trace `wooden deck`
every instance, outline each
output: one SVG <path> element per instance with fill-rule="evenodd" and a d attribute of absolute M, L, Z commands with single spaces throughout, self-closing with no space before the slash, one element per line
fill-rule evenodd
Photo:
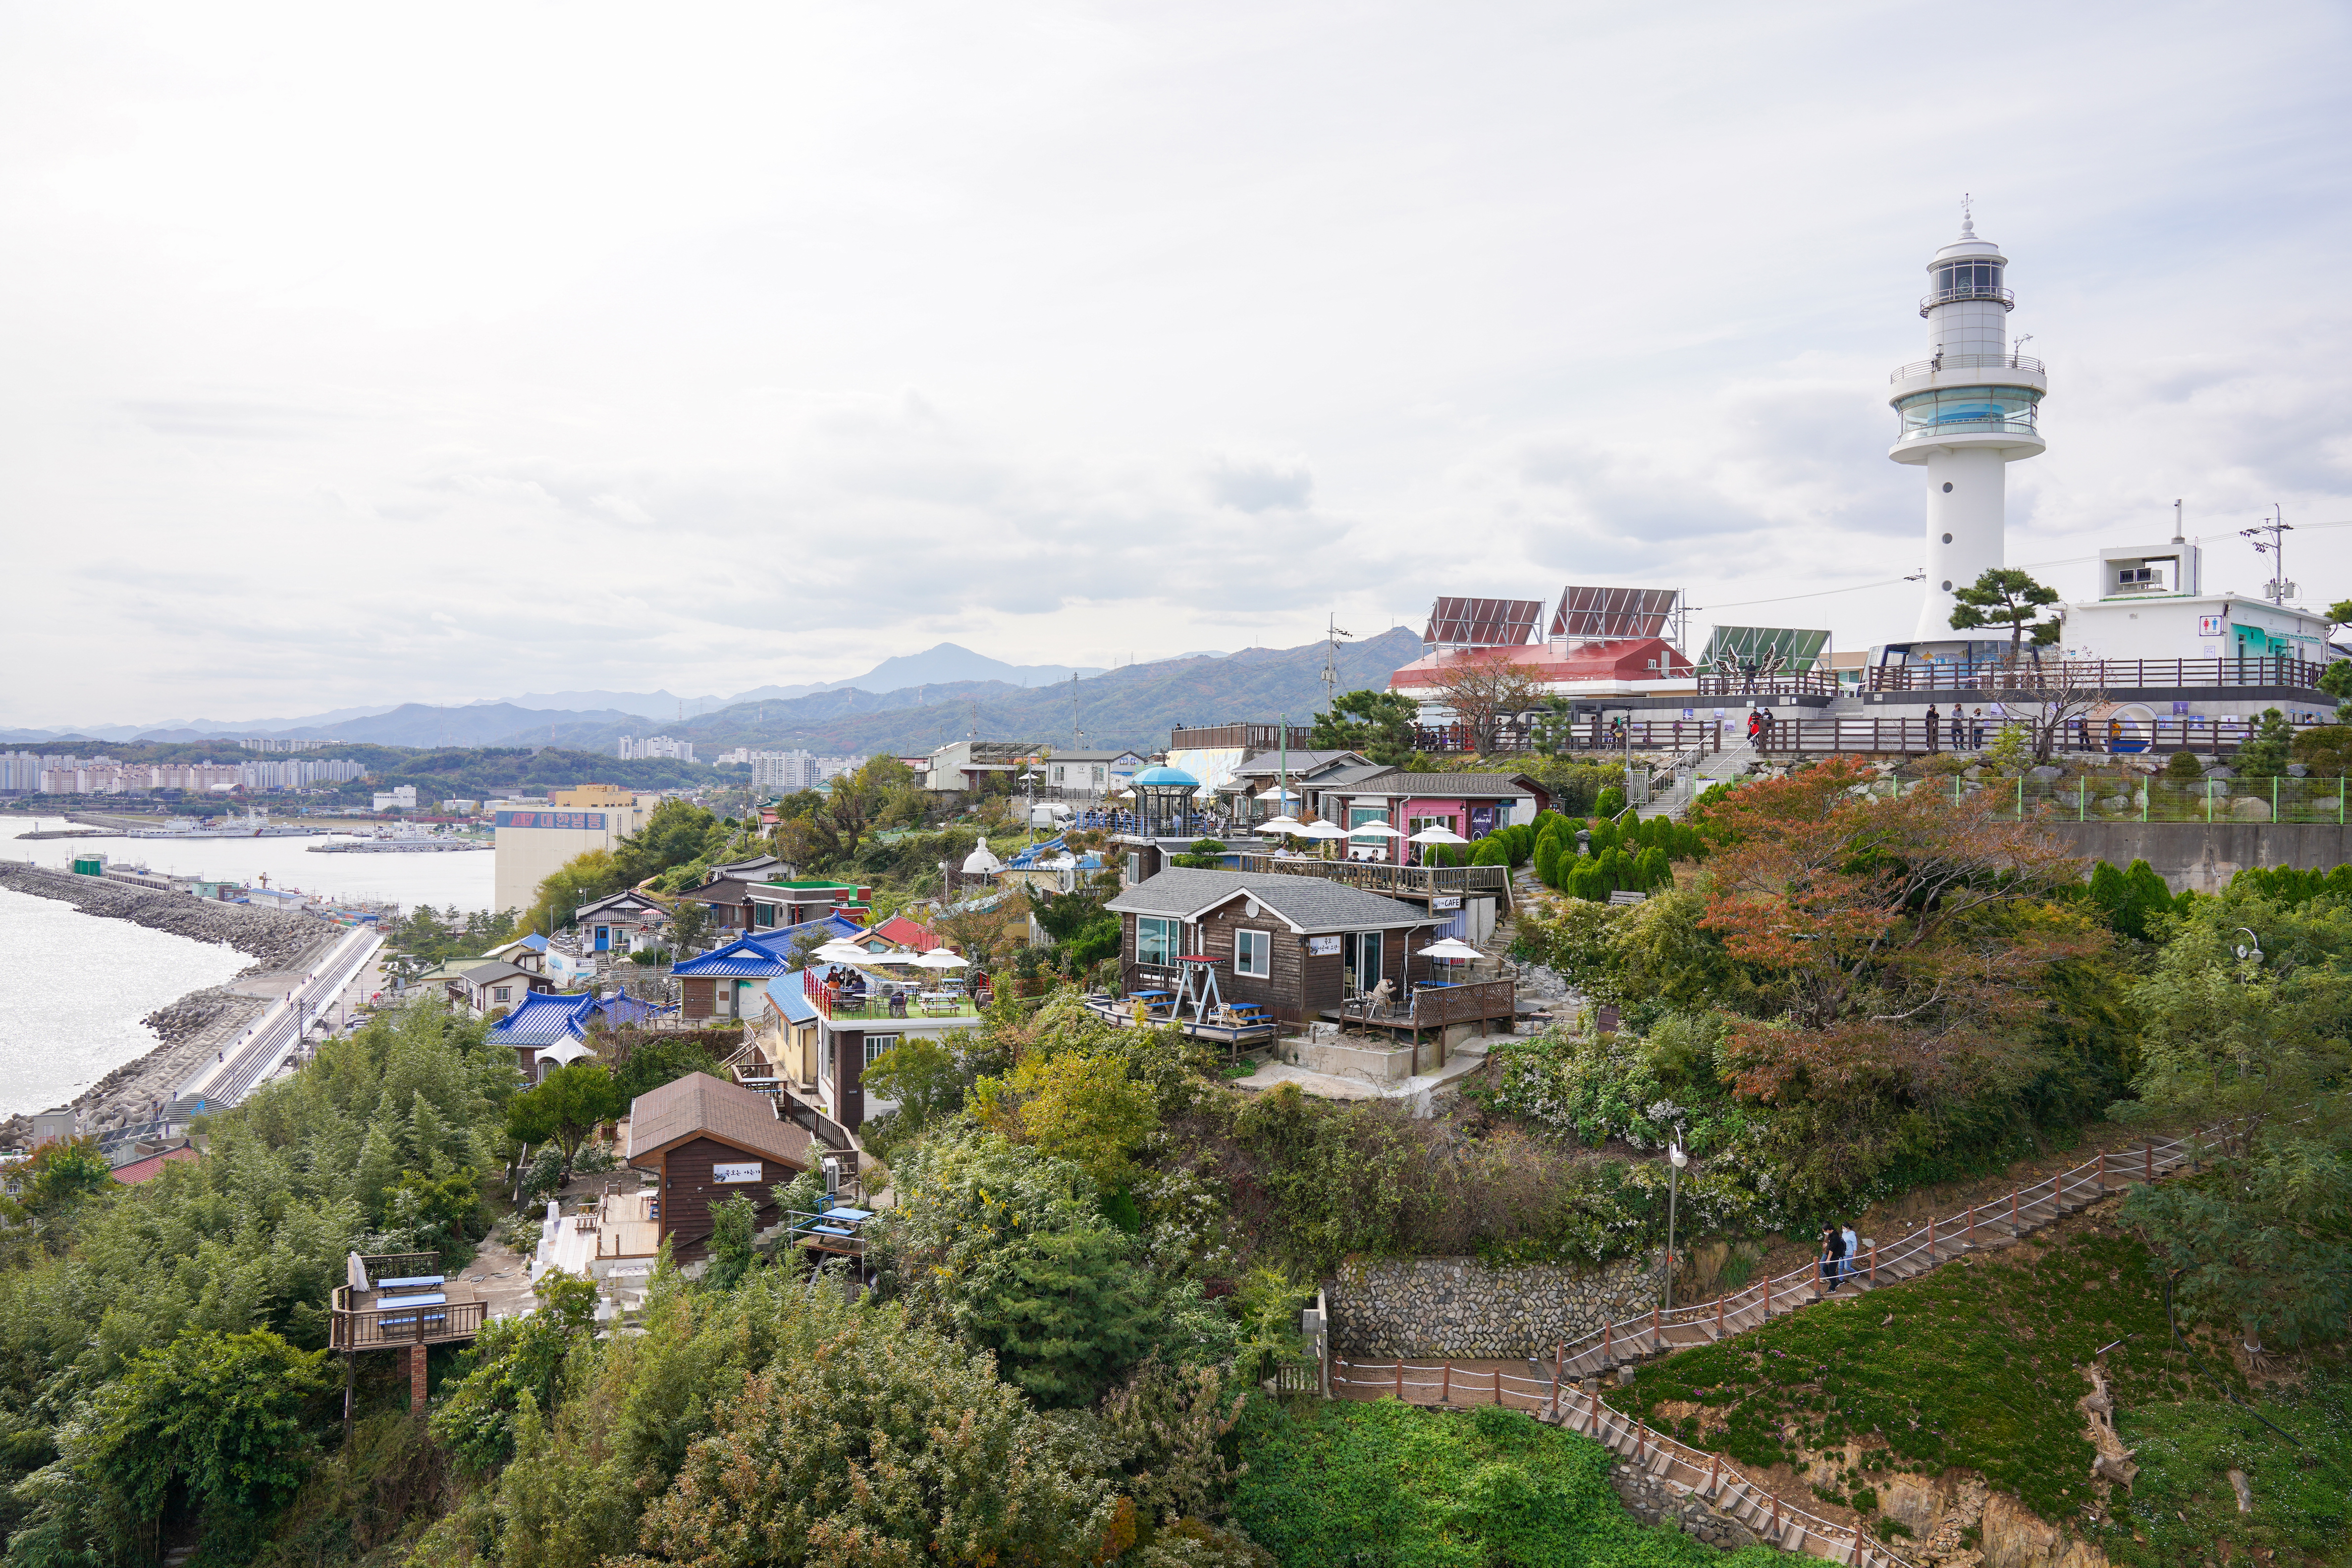
<path fill-rule="evenodd" d="M 1192 1037 L 1240 1049 L 1272 1041 L 1282 1031 L 1282 1025 L 1272 1019 L 1262 1023 L 1229 1025 L 1175 1018 L 1158 1007 L 1150 1010 L 1147 1026 L 1172 1027 Z M 1085 1005 L 1097 1016 L 1125 1027 L 1139 1026 L 1132 1004 L 1106 996 L 1089 995 Z"/>
<path fill-rule="evenodd" d="M 1424 1031 L 1468 1022 L 1517 1022 L 1519 1014 L 1515 982 L 1507 979 L 1445 986 L 1423 986 L 1408 1005 L 1376 1008 L 1361 998 L 1350 1000 L 1338 1008 L 1323 1010 L 1322 1016 L 1349 1028 L 1370 1028 L 1395 1034 L 1409 1033 L 1417 1040 Z"/>

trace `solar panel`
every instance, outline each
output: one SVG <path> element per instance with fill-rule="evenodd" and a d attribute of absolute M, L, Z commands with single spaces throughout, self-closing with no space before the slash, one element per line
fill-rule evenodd
<path fill-rule="evenodd" d="M 1549 637 L 1597 640 L 1663 636 L 1680 590 L 1570 585 L 1564 588 L 1550 623 Z"/>
<path fill-rule="evenodd" d="M 1540 601 L 1442 596 L 1435 599 L 1423 640 L 1425 647 L 1515 647 L 1529 642 L 1543 613 Z"/>
<path fill-rule="evenodd" d="M 1735 669 L 1751 662 L 1761 668 L 1802 672 L 1814 668 L 1826 654 L 1831 639 L 1830 631 L 1814 629 L 1719 626 L 1714 628 L 1698 665 L 1702 670 L 1714 671 L 1727 667 Z"/>

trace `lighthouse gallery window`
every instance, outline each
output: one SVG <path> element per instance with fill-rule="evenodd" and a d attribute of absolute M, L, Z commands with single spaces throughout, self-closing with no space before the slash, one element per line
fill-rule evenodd
<path fill-rule="evenodd" d="M 1903 437 L 1954 427 L 2004 427 L 2032 433 L 2040 394 L 2029 388 L 1976 386 L 1941 389 L 1907 397 L 1899 405 Z"/>

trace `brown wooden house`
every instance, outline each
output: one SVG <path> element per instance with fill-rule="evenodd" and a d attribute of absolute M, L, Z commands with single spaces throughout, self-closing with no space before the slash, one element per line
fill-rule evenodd
<path fill-rule="evenodd" d="M 1269 1009 L 1280 1023 L 1302 1024 L 1389 979 L 1397 997 L 1409 995 L 1411 983 L 1430 979 L 1432 965 L 1410 952 L 1438 922 L 1424 910 L 1332 880 L 1285 874 L 1171 868 L 1124 891 L 1107 904 L 1122 921 L 1121 969 L 1123 994 L 1178 988 L 1178 956 L 1203 953 L 1218 960 L 1215 973 L 1221 996 L 1229 1005 L 1254 1004 Z"/>
<path fill-rule="evenodd" d="M 807 1169 L 822 1156 L 803 1127 L 778 1118 L 776 1098 L 695 1072 L 641 1095 L 632 1104 L 626 1163 L 633 1168 L 658 1173 L 658 1237 L 670 1241 L 675 1259 L 682 1265 L 707 1257 L 711 1231 L 710 1207 L 744 1193 L 759 1208 L 754 1229 L 766 1228 L 782 1217 L 772 1189 Z"/>

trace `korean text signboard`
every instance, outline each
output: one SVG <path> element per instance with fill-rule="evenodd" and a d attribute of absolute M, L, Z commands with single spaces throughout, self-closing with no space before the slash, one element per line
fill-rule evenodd
<path fill-rule="evenodd" d="M 719 1184 L 737 1184 L 756 1183 L 761 1180 L 762 1168 L 759 1162 L 745 1163 L 720 1163 L 713 1165 L 713 1181 Z"/>
<path fill-rule="evenodd" d="M 529 810 L 501 810 L 495 813 L 494 826 L 500 828 L 510 827 L 604 831 L 607 827 L 606 813 L 600 812 L 538 811 Z"/>

